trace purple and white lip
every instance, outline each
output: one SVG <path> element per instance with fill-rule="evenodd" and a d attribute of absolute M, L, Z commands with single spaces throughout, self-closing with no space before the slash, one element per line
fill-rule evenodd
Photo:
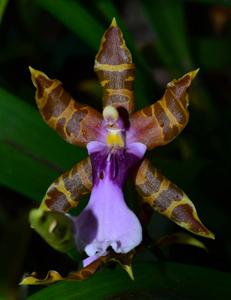
<path fill-rule="evenodd" d="M 126 144 L 126 131 L 121 120 L 119 118 L 117 111 L 114 107 L 110 107 L 107 114 L 103 114 L 106 126 L 106 133 L 105 142 L 99 141 L 93 141 L 87 144 L 87 149 L 92 162 L 93 186 L 89 202 L 85 208 L 79 216 L 73 218 L 75 231 L 75 240 L 78 251 L 84 251 L 89 256 L 83 261 L 83 265 L 86 266 L 98 258 L 107 254 L 109 246 L 117 253 L 127 253 L 141 243 L 142 239 L 142 229 L 139 221 L 135 214 L 128 208 L 124 198 L 122 189 L 125 182 L 132 170 L 142 159 L 146 151 L 146 146 L 141 143 L 137 142 Z"/>

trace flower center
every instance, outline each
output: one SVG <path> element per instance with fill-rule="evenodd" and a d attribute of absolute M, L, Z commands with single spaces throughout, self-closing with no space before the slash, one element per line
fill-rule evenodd
<path fill-rule="evenodd" d="M 125 147 L 125 131 L 124 127 L 123 122 L 120 117 L 118 111 L 115 107 L 111 106 L 106 106 L 103 111 L 103 116 L 106 127 L 106 145 L 110 148 L 116 149 Z"/>
<path fill-rule="evenodd" d="M 124 148 L 125 144 L 124 137 L 122 135 L 122 131 L 121 129 L 117 129 L 107 128 L 107 133 L 106 142 L 108 147 L 117 148 Z"/>

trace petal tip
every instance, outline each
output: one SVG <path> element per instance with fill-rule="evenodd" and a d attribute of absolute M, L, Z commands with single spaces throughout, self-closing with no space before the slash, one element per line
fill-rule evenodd
<path fill-rule="evenodd" d="M 110 27 L 118 27 L 117 22 L 115 17 L 113 17 Z"/>
<path fill-rule="evenodd" d="M 46 75 L 41 71 L 35 69 L 30 66 L 29 65 L 29 70 L 31 74 L 31 78 L 34 86 L 37 88 L 38 84 L 37 85 L 37 81 L 36 79 L 40 76 L 41 76 L 46 79 L 49 79 L 47 75 Z"/>
<path fill-rule="evenodd" d="M 190 228 L 184 228 L 187 229 L 193 233 L 202 237 L 207 238 L 214 240 L 215 240 L 215 235 L 203 225 L 203 224 L 198 218 L 198 222 L 199 221 L 201 226 L 201 230 L 197 231 L 193 230 L 188 229 Z"/>
<path fill-rule="evenodd" d="M 129 266 L 123 266 L 128 275 L 129 275 L 130 279 L 134 281 L 135 280 L 132 268 L 129 264 Z"/>
<path fill-rule="evenodd" d="M 209 235 L 208 233 L 207 238 L 209 238 L 213 240 L 215 240 L 215 235 L 211 232 L 209 230 Z"/>
<path fill-rule="evenodd" d="M 38 75 L 43 74 L 41 71 L 37 70 L 30 66 L 29 65 L 29 70 L 32 76 L 35 77 L 40 76 Z"/>
<path fill-rule="evenodd" d="M 107 30 L 105 32 L 102 38 L 100 45 L 100 47 L 95 59 L 95 64 L 94 68 L 96 71 L 103 67 L 100 65 L 115 65 L 128 64 L 132 64 L 132 57 L 130 52 L 126 45 L 125 41 L 123 37 L 123 34 L 117 23 L 115 18 L 113 18 L 111 23 Z"/>
<path fill-rule="evenodd" d="M 47 285 L 61 280 L 65 280 L 57 271 L 51 270 L 49 270 L 45 278 L 39 278 L 36 272 L 34 272 L 30 275 L 23 278 L 19 285 Z"/>
<path fill-rule="evenodd" d="M 37 77 L 38 73 L 38 71 L 33 68 L 30 66 L 29 65 L 29 70 L 31 74 L 31 79 L 32 81 L 34 86 L 37 87 L 36 81 L 35 78 Z"/>
<path fill-rule="evenodd" d="M 196 76 L 200 69 L 201 68 L 197 68 L 197 69 L 190 72 L 187 74 L 191 77 L 192 81 Z"/>
<path fill-rule="evenodd" d="M 31 74 L 36 70 L 30 66 L 28 67 Z"/>

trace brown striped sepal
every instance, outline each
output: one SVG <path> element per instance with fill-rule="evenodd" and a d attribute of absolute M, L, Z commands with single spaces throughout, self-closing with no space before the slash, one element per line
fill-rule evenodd
<path fill-rule="evenodd" d="M 83 195 L 90 193 L 92 186 L 92 173 L 91 162 L 89 157 L 86 158 L 78 163 L 70 170 L 61 175 L 58 179 L 54 181 L 48 189 L 44 197 L 40 206 L 40 209 L 47 211 L 51 210 L 52 211 L 66 212 L 70 209 L 77 206 L 80 199 Z"/>
<path fill-rule="evenodd" d="M 20 285 L 48 285 L 54 283 L 58 281 L 80 281 L 84 280 L 88 278 L 95 273 L 98 268 L 107 260 L 107 256 L 103 256 L 86 267 L 81 269 L 81 270 L 69 273 L 66 277 L 61 276 L 57 271 L 52 270 L 48 272 L 45 278 L 40 278 L 36 272 L 34 272 L 30 275 L 25 277 L 20 283 Z"/>
<path fill-rule="evenodd" d="M 184 128 L 187 125 L 189 117 L 188 107 L 189 103 L 187 91 L 198 71 L 196 70 L 186 74 L 178 80 L 174 80 L 167 84 L 166 90 L 162 98 L 158 101 L 150 106 L 146 107 L 132 115 L 130 119 L 131 127 L 130 137 L 131 139 L 145 144 L 148 148 L 150 150 L 158 146 L 167 144 L 175 138 Z"/>
<path fill-rule="evenodd" d="M 105 33 L 101 41 L 100 47 L 95 59 L 95 63 L 94 67 L 103 90 L 103 102 L 104 106 L 111 105 L 117 107 L 122 107 L 126 109 L 130 114 L 134 109 L 134 101 L 133 84 L 135 77 L 135 66 L 132 62 L 132 57 L 130 52 L 126 46 L 122 33 L 116 22 L 115 17 L 110 26 Z"/>
<path fill-rule="evenodd" d="M 84 268 L 77 271 L 71 272 L 65 277 L 63 277 L 56 271 L 51 270 L 47 274 L 45 278 L 40 278 L 36 272 L 34 272 L 30 275 L 23 278 L 19 285 L 48 285 L 54 283 L 58 281 L 81 281 L 85 280 L 95 273 L 99 268 L 101 266 L 109 262 L 116 262 L 120 264 L 124 270 L 128 273 L 129 277 L 133 280 L 134 279 L 131 266 L 132 260 L 134 255 L 134 251 L 124 254 L 111 253 L 106 256 L 101 257 Z"/>
<path fill-rule="evenodd" d="M 34 69 L 30 67 L 32 81 L 37 90 L 35 96 L 37 105 L 44 121 L 68 142 L 75 145 L 84 147 L 89 142 L 96 139 L 101 125 L 102 119 L 101 114 L 89 106 L 78 103 L 71 96 L 71 95 L 64 90 L 61 82 L 55 79 L 50 79 L 42 72 Z"/>
<path fill-rule="evenodd" d="M 137 173 L 135 181 L 135 185 L 138 192 L 144 202 L 151 206 L 154 210 L 168 218 L 180 226 L 195 234 L 209 238 L 214 239 L 214 235 L 204 226 L 198 217 L 196 210 L 193 204 L 186 194 L 174 184 L 169 180 L 162 175 L 159 170 L 152 166 L 150 162 L 146 158 L 142 163 Z"/>

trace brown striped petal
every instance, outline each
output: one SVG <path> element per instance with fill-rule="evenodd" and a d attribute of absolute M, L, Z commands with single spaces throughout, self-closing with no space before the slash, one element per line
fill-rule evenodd
<path fill-rule="evenodd" d="M 133 251 L 126 254 L 116 253 L 112 252 L 105 256 L 102 256 L 87 266 L 77 271 L 71 272 L 65 277 L 61 276 L 57 271 L 52 270 L 48 272 L 45 278 L 40 278 L 36 272 L 34 272 L 30 275 L 25 277 L 20 283 L 20 285 L 46 285 L 51 284 L 58 281 L 80 281 L 85 280 L 95 273 L 99 268 L 102 265 L 108 262 L 113 261 L 119 263 L 123 269 L 127 272 L 129 276 L 132 280 L 134 279 L 131 266 L 133 258 L 135 252 Z"/>
<path fill-rule="evenodd" d="M 107 260 L 107 256 L 104 256 L 95 261 L 86 267 L 81 269 L 80 270 L 69 273 L 65 278 L 56 271 L 52 270 L 48 272 L 45 278 L 40 278 L 36 272 L 34 272 L 30 275 L 25 277 L 20 283 L 20 285 L 48 285 L 56 282 L 65 280 L 66 281 L 80 281 L 84 280 L 88 278 L 95 273 L 100 266 Z"/>
<path fill-rule="evenodd" d="M 110 26 L 105 33 L 101 41 L 100 47 L 95 59 L 95 64 L 94 69 L 96 72 L 103 90 L 103 106 L 112 105 L 118 107 L 123 107 L 130 113 L 134 110 L 134 103 L 133 84 L 135 77 L 135 67 L 132 61 L 131 53 L 126 46 L 122 33 L 116 22 L 115 17 Z"/>
<path fill-rule="evenodd" d="M 83 195 L 87 194 L 91 191 L 92 185 L 92 171 L 90 159 L 88 156 L 87 158 L 83 160 L 78 163 L 70 170 L 61 175 L 58 179 L 54 181 L 48 189 L 46 193 L 40 206 L 41 209 L 47 211 L 51 210 L 53 211 L 66 212 L 70 209 L 77 206 L 80 199 Z"/>
<path fill-rule="evenodd" d="M 89 142 L 97 138 L 101 124 L 102 118 L 101 114 L 89 106 L 77 103 L 63 88 L 61 82 L 55 79 L 50 79 L 42 72 L 34 69 L 30 67 L 30 70 L 33 83 L 37 90 L 36 93 L 36 102 L 44 121 L 68 142 L 80 146 L 84 146 Z"/>
<path fill-rule="evenodd" d="M 187 124 L 189 117 L 189 113 L 187 109 L 189 103 L 187 90 L 199 70 L 195 70 L 186 74 L 178 80 L 174 80 L 167 84 L 166 90 L 162 98 L 158 101 L 150 106 L 143 109 L 133 114 L 130 119 L 131 127 L 129 138 L 132 141 L 137 141 L 145 144 L 148 148 L 150 150 L 158 146 L 166 144 L 173 140 L 184 128 Z"/>
<path fill-rule="evenodd" d="M 174 184 L 169 180 L 162 175 L 159 170 L 152 166 L 150 162 L 146 158 L 142 163 L 140 167 L 136 176 L 135 183 L 136 188 L 140 196 L 142 197 L 142 201 L 146 203 L 151 206 L 154 210 L 168 218 L 180 226 L 195 234 L 214 239 L 214 235 L 204 226 L 198 217 L 196 210 L 193 204 L 186 194 Z"/>

